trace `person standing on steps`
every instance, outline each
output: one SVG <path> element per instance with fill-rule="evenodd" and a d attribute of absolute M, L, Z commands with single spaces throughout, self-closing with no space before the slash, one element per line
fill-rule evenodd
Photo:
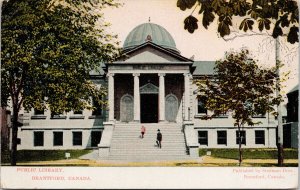
<path fill-rule="evenodd" d="M 158 130 L 157 137 L 157 141 L 156 142 L 158 146 L 158 148 L 161 148 L 162 135 L 159 128 Z"/>
<path fill-rule="evenodd" d="M 141 138 L 144 138 L 144 135 L 146 131 L 146 129 L 143 125 L 141 128 Z"/>

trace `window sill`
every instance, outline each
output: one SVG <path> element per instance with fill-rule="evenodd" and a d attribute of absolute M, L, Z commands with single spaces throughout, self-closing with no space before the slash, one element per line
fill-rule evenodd
<path fill-rule="evenodd" d="M 212 119 L 226 119 L 230 116 L 226 115 L 221 115 L 217 116 L 213 116 Z M 198 114 L 193 117 L 195 118 L 201 118 L 209 115 L 205 114 Z"/>
<path fill-rule="evenodd" d="M 206 114 L 197 114 L 193 117 L 196 118 L 200 118 L 208 115 Z"/>
<path fill-rule="evenodd" d="M 224 118 L 225 119 L 229 117 L 228 115 L 221 115 L 212 117 L 213 118 L 219 119 L 223 119 Z"/>
<path fill-rule="evenodd" d="M 51 117 L 51 119 L 66 119 L 68 117 L 66 116 L 55 116 Z"/>
<path fill-rule="evenodd" d="M 30 117 L 32 118 L 30 119 L 34 119 L 32 120 L 37 119 L 35 120 L 42 119 L 46 119 L 47 116 L 43 115 L 34 115 Z"/>
<path fill-rule="evenodd" d="M 88 117 L 90 119 L 100 119 L 104 117 L 101 115 L 93 115 Z"/>
<path fill-rule="evenodd" d="M 70 116 L 69 119 L 84 119 L 86 117 L 82 115 L 73 115 L 75 116 Z"/>

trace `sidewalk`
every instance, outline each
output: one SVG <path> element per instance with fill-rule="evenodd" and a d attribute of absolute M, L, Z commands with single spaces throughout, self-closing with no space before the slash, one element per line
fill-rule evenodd
<path fill-rule="evenodd" d="M 185 160 L 163 161 L 141 162 L 116 161 L 102 160 L 73 159 L 66 160 L 46 161 L 27 162 L 19 163 L 16 165 L 29 166 L 81 166 L 104 167 L 177 167 L 221 167 L 238 167 L 238 160 L 230 159 L 215 158 L 210 156 L 204 156 L 197 159 Z M 259 167 L 263 166 L 272 167 L 277 165 L 277 159 L 245 159 L 242 163 L 242 167 Z M 298 164 L 298 159 L 285 159 L 284 163 L 295 168 Z M 93 157 L 93 152 L 89 154 L 82 157 L 84 158 Z"/>

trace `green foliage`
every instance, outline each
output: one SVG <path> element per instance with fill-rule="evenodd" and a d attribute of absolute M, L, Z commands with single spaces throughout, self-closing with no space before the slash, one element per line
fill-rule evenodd
<path fill-rule="evenodd" d="M 52 113 L 61 113 L 73 110 L 81 110 L 85 108 L 92 109 L 91 102 L 92 96 L 100 104 L 106 103 L 100 98 L 106 95 L 106 91 L 103 87 L 99 87 L 91 81 L 89 73 L 92 71 L 98 71 L 102 62 L 111 62 L 119 53 L 117 46 L 116 36 L 113 36 L 105 31 L 108 24 L 104 22 L 103 15 L 100 11 L 107 6 L 119 6 L 111 0 L 6 0 L 2 5 L 1 48 L 1 94 L 1 106 L 8 106 L 11 99 L 13 117 L 12 124 L 12 132 L 11 165 L 16 165 L 17 137 L 18 129 L 17 127 L 19 112 L 23 106 L 27 111 L 34 107 L 39 110 L 49 108 Z"/>
<path fill-rule="evenodd" d="M 96 97 L 100 104 L 103 104 L 101 97 L 106 95 L 106 89 L 99 87 L 92 83 L 89 74 L 93 70 L 97 71 L 100 67 L 100 62 L 110 62 L 118 55 L 118 51 L 116 37 L 104 32 L 107 25 L 103 20 L 102 15 L 92 10 L 97 8 L 100 10 L 107 6 L 118 6 L 111 0 L 97 1 L 91 0 L 84 1 L 76 0 L 68 0 L 64 1 L 54 0 L 10 0 L 4 2 L 2 7 L 1 48 L 2 65 L 1 78 L 2 93 L 1 100 L 2 106 L 6 106 L 10 97 L 12 101 L 13 105 L 17 105 L 18 110 L 23 106 L 28 110 L 32 108 L 42 109 L 48 107 L 55 112 L 60 112 L 73 110 L 80 110 L 84 108 L 90 108 L 91 96 Z"/>
<path fill-rule="evenodd" d="M 65 158 L 65 154 L 67 151 L 71 155 L 70 159 L 76 159 L 83 155 L 87 154 L 91 152 L 91 150 L 19 150 L 18 153 L 18 159 L 16 159 L 20 162 L 40 161 L 63 160 L 67 158 Z M 2 152 L 1 157 L 1 161 L 2 163 L 6 163 L 9 162 L 9 152 Z"/>
<path fill-rule="evenodd" d="M 215 74 L 212 79 L 205 78 L 204 80 L 200 79 L 194 81 L 198 88 L 198 98 L 206 98 L 206 108 L 214 111 L 212 115 L 205 116 L 203 119 L 209 119 L 215 116 L 231 111 L 235 120 L 235 126 L 241 127 L 245 124 L 251 125 L 258 124 L 252 120 L 252 116 L 257 115 L 263 115 L 268 112 L 274 112 L 274 106 L 278 104 L 281 100 L 281 97 L 275 97 L 276 83 L 276 68 L 268 69 L 264 69 L 258 66 L 255 60 L 250 57 L 248 50 L 243 50 L 240 52 L 230 52 L 225 54 L 225 59 L 216 61 Z"/>
<path fill-rule="evenodd" d="M 264 30 L 272 30 L 272 35 L 275 39 L 279 36 L 286 36 L 288 33 L 287 41 L 293 44 L 299 41 L 298 38 L 298 33 L 299 21 L 299 11 L 297 1 L 293 0 L 255 0 L 251 1 L 243 0 L 231 0 L 227 1 L 223 0 L 177 0 L 177 6 L 183 11 L 195 7 L 200 6 L 199 16 L 202 15 L 202 25 L 207 29 L 210 24 L 214 21 L 215 17 L 219 18 L 218 21 L 218 32 L 222 38 L 223 37 L 231 33 L 232 20 L 233 21 L 240 25 L 239 30 L 246 32 L 252 30 L 256 27 L 261 32 Z M 189 23 L 184 23 L 184 28 L 188 30 L 192 34 L 198 27 L 198 19 L 190 14 L 189 18 L 193 17 L 195 19 L 190 19 Z M 271 27 L 271 23 L 275 23 L 273 27 Z M 242 21 L 238 18 L 238 17 L 242 18 Z"/>
<path fill-rule="evenodd" d="M 258 149 L 247 148 L 243 150 L 243 155 L 244 159 L 277 159 L 277 155 L 278 153 L 277 149 L 264 149 L 266 148 Z M 237 159 L 238 159 L 239 155 L 239 150 L 237 149 L 199 149 L 199 156 L 205 156 L 207 151 L 211 151 L 211 156 L 220 158 Z M 285 149 L 284 151 L 284 155 L 285 159 L 298 159 L 298 149 Z"/>

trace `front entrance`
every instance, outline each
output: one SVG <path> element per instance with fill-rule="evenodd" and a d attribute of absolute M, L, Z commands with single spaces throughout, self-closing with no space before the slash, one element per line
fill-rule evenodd
<path fill-rule="evenodd" d="M 157 123 L 158 121 L 158 94 L 141 94 L 141 110 L 140 108 L 141 114 L 141 123 Z"/>

